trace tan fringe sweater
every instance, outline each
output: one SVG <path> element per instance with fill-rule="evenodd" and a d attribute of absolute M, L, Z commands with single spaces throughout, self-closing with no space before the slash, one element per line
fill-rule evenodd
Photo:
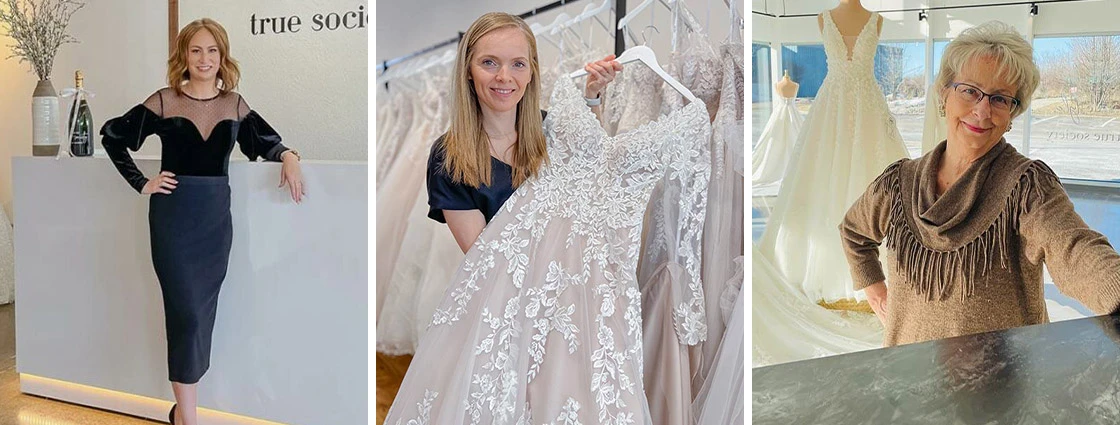
<path fill-rule="evenodd" d="M 1103 235 L 1090 229 L 1077 213 L 1054 172 L 1041 161 L 1027 159 L 1003 140 L 977 161 L 940 197 L 936 196 L 937 167 L 945 151 L 946 141 L 919 159 L 903 159 L 889 166 L 852 206 L 839 227 L 856 291 L 886 279 L 888 291 L 884 346 L 891 346 L 1049 322 L 1043 291 L 1043 263 L 1061 291 L 1101 315 L 1120 310 L 1120 257 Z M 878 246 L 885 241 L 890 276 L 885 276 L 879 260 Z"/>

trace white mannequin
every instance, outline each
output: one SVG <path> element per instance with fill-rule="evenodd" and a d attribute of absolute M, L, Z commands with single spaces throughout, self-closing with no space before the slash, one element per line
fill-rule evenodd
<path fill-rule="evenodd" d="M 849 52 L 853 49 L 857 38 L 861 30 L 872 16 L 872 12 L 868 10 L 861 5 L 860 0 L 840 0 L 838 6 L 829 11 L 831 15 L 832 19 L 843 38 Z M 818 18 L 819 29 L 824 32 L 824 15 L 819 13 Z M 883 20 L 880 15 L 877 24 L 877 34 L 881 35 Z"/>
<path fill-rule="evenodd" d="M 779 82 L 775 84 L 775 88 L 780 96 L 784 98 L 795 98 L 798 91 L 799 83 L 795 82 L 790 79 L 788 70 L 785 70 L 782 78 Z"/>

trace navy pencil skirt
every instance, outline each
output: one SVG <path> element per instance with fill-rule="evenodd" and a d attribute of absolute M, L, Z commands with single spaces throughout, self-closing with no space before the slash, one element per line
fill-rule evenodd
<path fill-rule="evenodd" d="M 173 382 L 188 384 L 197 383 L 209 367 L 212 336 L 220 288 L 227 273 L 232 239 L 232 220 L 230 210 L 230 189 L 227 177 L 197 176 L 179 176 L 177 188 L 170 194 L 153 194 L 150 198 L 149 218 L 152 259 L 162 292 L 166 329 L 169 379 Z"/>

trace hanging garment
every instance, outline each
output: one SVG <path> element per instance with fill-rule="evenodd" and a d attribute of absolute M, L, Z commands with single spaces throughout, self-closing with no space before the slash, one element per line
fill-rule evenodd
<path fill-rule="evenodd" d="M 801 290 L 810 300 L 830 302 L 847 299 L 866 299 L 863 293 L 854 291 L 837 228 L 847 210 L 873 179 L 891 163 L 908 155 L 897 128 L 873 73 L 877 41 L 876 24 L 880 16 L 874 13 L 862 29 L 850 51 L 831 18 L 830 11 L 823 14 L 824 25 L 823 36 L 828 65 L 828 73 L 812 105 L 799 136 L 776 201 L 759 244 L 759 251 L 778 269 L 780 276 Z"/>
<path fill-rule="evenodd" d="M 607 135 L 589 111 L 575 84 L 559 84 L 552 95 L 550 112 L 544 124 L 549 144 L 550 163 L 517 190 L 478 238 L 453 278 L 452 288 L 441 303 L 415 357 L 405 377 L 385 423 L 491 424 L 558 423 L 651 424 L 642 382 L 641 303 L 635 275 L 643 214 L 653 186 L 663 176 L 665 167 L 696 139 L 707 139 L 710 128 L 702 101 L 693 103 L 663 119 L 612 137 Z M 689 338 L 703 338 L 703 305 L 694 305 L 691 310 L 673 311 L 677 324 Z"/>
<path fill-rule="evenodd" d="M 400 355 L 413 353 L 425 326 L 434 312 L 434 303 L 438 302 L 447 288 L 449 274 L 442 276 L 442 281 L 432 286 L 421 286 L 424 276 L 429 270 L 435 273 L 456 267 L 462 255 L 452 237 L 450 245 L 460 254 L 443 258 L 443 263 L 428 264 L 437 232 L 451 235 L 446 226 L 428 219 L 428 198 L 424 183 L 429 152 L 432 142 L 447 130 L 450 109 L 444 103 L 449 91 L 449 78 L 444 69 L 433 70 L 421 78 L 422 88 L 412 95 L 421 100 L 414 121 L 419 123 L 402 149 L 400 157 L 385 180 L 386 188 L 378 192 L 377 289 L 384 292 L 384 301 L 378 310 L 376 351 L 391 355 Z"/>
<path fill-rule="evenodd" d="M 744 340 L 745 314 L 744 295 L 740 288 L 744 278 L 743 257 L 735 258 L 736 272 L 727 283 L 726 290 L 720 297 L 721 316 L 727 324 L 726 330 L 718 344 L 718 349 L 711 371 L 711 375 L 698 391 L 691 408 L 697 424 L 745 424 L 744 407 Z"/>
<path fill-rule="evenodd" d="M 582 41 L 571 35 L 565 30 L 561 35 L 561 44 L 563 48 L 557 61 L 554 65 L 542 68 L 541 75 L 540 109 L 548 110 L 550 103 L 550 96 L 557 81 L 565 81 L 569 79 L 568 74 L 574 70 L 582 69 L 586 64 L 604 58 L 607 54 L 597 49 L 589 48 L 582 43 Z"/>
<path fill-rule="evenodd" d="M 414 99 L 408 95 L 409 91 L 403 87 L 394 91 L 394 97 L 390 100 L 391 108 L 397 113 L 391 114 L 390 124 L 383 140 L 379 140 L 379 144 L 376 149 L 377 163 L 375 186 L 379 190 L 382 186 L 382 181 L 392 168 L 393 164 L 402 145 L 406 144 L 407 137 L 414 127 L 413 119 L 415 114 Z M 397 86 L 404 86 L 398 82 Z"/>
<path fill-rule="evenodd" d="M 653 423 L 667 425 L 690 425 L 694 423 L 690 407 L 692 400 L 691 379 L 697 368 L 688 353 L 689 348 L 700 343 L 700 339 L 688 339 L 686 335 L 674 331 L 673 312 L 694 302 L 703 304 L 706 300 L 681 299 L 682 293 L 672 290 L 694 284 L 698 287 L 691 292 L 712 295 L 701 290 L 701 260 L 696 254 L 701 252 L 703 230 L 708 202 L 708 190 L 713 158 L 710 152 L 712 141 L 711 137 L 690 141 L 685 154 L 675 158 L 653 190 L 646 211 L 637 282 L 642 295 L 644 367 L 643 378 Z M 704 34 L 682 31 L 678 43 L 678 52 L 674 54 L 667 70 L 706 105 L 713 104 L 718 108 L 723 64 Z M 668 114 L 684 105 L 685 100 L 681 94 L 658 78 L 654 88 L 662 91 L 662 114 Z M 645 90 L 631 90 L 630 93 L 641 93 Z"/>
<path fill-rule="evenodd" d="M 12 224 L 2 207 L 0 207 L 0 305 L 8 304 L 14 301 L 14 250 L 13 229 Z"/>
<path fill-rule="evenodd" d="M 785 171 L 804 120 L 802 114 L 796 109 L 795 98 L 789 98 L 779 97 L 774 104 L 774 109 L 760 136 L 757 146 L 752 154 L 752 185 L 759 186 L 780 182 Z"/>
<path fill-rule="evenodd" d="M 708 334 L 706 341 L 691 349 L 695 367 L 690 386 L 695 397 L 712 374 L 711 369 L 718 351 L 719 343 L 729 325 L 725 316 L 719 315 L 720 297 L 732 283 L 738 267 L 734 261 L 744 255 L 744 155 L 745 149 L 744 104 L 745 94 L 744 77 L 745 61 L 741 44 L 729 44 L 722 47 L 723 86 L 719 106 L 714 123 L 711 152 L 712 176 L 708 191 L 708 207 L 704 228 L 701 273 L 706 300 L 706 323 Z"/>
<path fill-rule="evenodd" d="M 416 98 L 408 104 L 410 111 L 405 114 L 411 127 L 399 145 L 401 152 L 400 158 L 392 162 L 392 169 L 386 173 L 382 182 L 385 186 L 377 190 L 376 207 L 377 211 L 376 230 L 376 273 L 375 280 L 377 296 L 377 311 L 382 311 L 390 300 L 400 300 L 390 287 L 391 278 L 405 238 L 409 213 L 422 188 L 425 176 L 424 167 L 427 158 L 425 146 L 425 141 L 429 142 L 438 137 L 437 129 L 432 121 L 424 119 L 426 106 L 440 100 L 431 94 L 422 99 L 418 97 L 419 93 L 414 92 L 401 97 Z"/>

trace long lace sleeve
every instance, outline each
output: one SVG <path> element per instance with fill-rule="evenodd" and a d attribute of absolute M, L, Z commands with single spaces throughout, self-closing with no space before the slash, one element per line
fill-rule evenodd
<path fill-rule="evenodd" d="M 256 111 L 252 111 L 242 97 L 239 101 L 238 113 L 242 120 L 238 132 L 237 140 L 243 153 L 251 161 L 256 161 L 258 157 L 263 157 L 266 161 L 280 162 L 282 153 L 290 149 L 281 143 L 281 136 Z"/>
<path fill-rule="evenodd" d="M 703 230 L 706 214 L 708 187 L 711 170 L 711 157 L 709 151 L 711 132 L 710 124 L 704 118 L 703 125 L 682 128 L 663 149 L 664 159 L 666 163 L 665 175 L 653 195 L 661 204 L 653 207 L 665 213 L 662 224 L 665 228 L 650 230 L 660 232 L 668 238 L 666 246 L 673 248 L 668 252 L 668 261 L 681 267 L 682 277 L 674 280 L 670 294 L 673 307 L 672 317 L 679 341 L 683 344 L 694 345 L 704 341 L 707 335 L 704 291 L 701 282 L 701 258 Z"/>
<path fill-rule="evenodd" d="M 130 186 L 139 193 L 148 180 L 137 167 L 133 159 L 127 150 L 138 151 L 146 138 L 155 132 L 156 123 L 162 115 L 163 105 L 163 100 L 161 92 L 155 92 L 143 104 L 137 105 L 121 116 L 107 121 L 100 130 L 102 138 L 102 145 L 114 165 Z"/>

